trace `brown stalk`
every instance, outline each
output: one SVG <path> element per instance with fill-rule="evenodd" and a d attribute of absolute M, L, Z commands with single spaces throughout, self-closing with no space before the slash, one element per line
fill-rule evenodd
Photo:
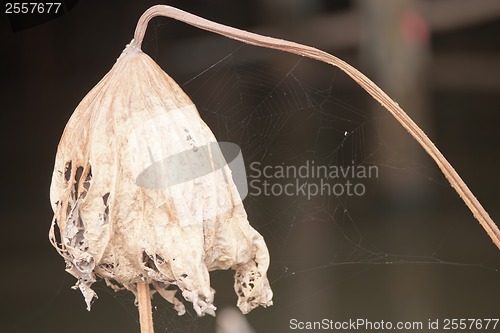
<path fill-rule="evenodd" d="M 141 333 L 154 333 L 153 321 L 152 316 L 151 300 L 151 296 L 149 286 L 149 284 L 143 283 L 137 283 L 137 296 L 138 302 L 140 323 Z"/>
<path fill-rule="evenodd" d="M 366 76 L 350 65 L 337 57 L 315 48 L 284 40 L 264 36 L 216 23 L 170 6 L 158 5 L 148 9 L 139 19 L 131 46 L 140 49 L 148 23 L 155 16 L 165 16 L 214 33 L 252 45 L 279 50 L 325 62 L 339 68 L 347 74 L 393 115 L 400 124 L 411 134 L 434 160 L 445 176 L 496 245 L 500 250 L 500 231 L 488 214 L 458 174 L 429 138 L 403 110 L 400 106 Z"/>

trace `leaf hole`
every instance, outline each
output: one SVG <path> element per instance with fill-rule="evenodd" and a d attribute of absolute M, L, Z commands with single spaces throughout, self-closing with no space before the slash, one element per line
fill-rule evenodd
<path fill-rule="evenodd" d="M 108 192 L 102 196 L 103 202 L 103 203 L 105 206 L 105 212 L 106 216 L 109 215 L 109 210 L 108 199 L 109 201 L 110 192 Z"/>
<path fill-rule="evenodd" d="M 79 166 L 76 170 L 74 186 L 75 199 L 78 195 L 78 189 L 79 183 L 83 173 L 84 168 L 81 166 Z"/>
<path fill-rule="evenodd" d="M 159 265 L 163 265 L 165 262 L 164 258 L 160 257 L 162 256 L 156 255 L 156 261 Z"/>
<path fill-rule="evenodd" d="M 155 271 L 159 272 L 158 268 L 157 268 L 155 263 L 153 257 L 147 254 L 146 251 L 143 251 L 142 254 L 142 261 L 145 267 L 146 267 Z"/>
<path fill-rule="evenodd" d="M 106 270 L 113 270 L 115 266 L 114 265 L 113 263 L 103 263 L 99 264 L 100 267 Z"/>
<path fill-rule="evenodd" d="M 110 193 L 110 192 L 107 193 L 102 196 L 102 197 L 104 205 L 106 206 L 108 205 L 108 201 Z"/>
<path fill-rule="evenodd" d="M 67 183 L 70 180 L 72 171 L 72 161 L 68 161 L 70 162 L 66 162 L 65 167 L 64 174 L 64 178 Z"/>
<path fill-rule="evenodd" d="M 86 175 L 85 180 L 83 184 L 83 188 L 87 191 L 89 190 L 91 184 L 92 176 L 92 169 L 89 163 L 88 167 L 88 171 Z"/>

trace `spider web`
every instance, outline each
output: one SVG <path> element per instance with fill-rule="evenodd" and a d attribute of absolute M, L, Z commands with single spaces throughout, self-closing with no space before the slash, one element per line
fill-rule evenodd
<path fill-rule="evenodd" d="M 474 223 L 465 207 L 430 159 L 407 156 L 384 137 L 381 125 L 399 127 L 382 108 L 369 100 L 365 92 L 338 69 L 294 56 L 283 55 L 275 62 L 254 61 L 247 46 L 241 46 L 180 85 L 196 104 L 202 118 L 210 127 L 219 141 L 236 143 L 241 148 L 249 181 L 253 179 L 264 180 L 255 174 L 266 167 L 314 165 L 332 167 L 377 167 L 378 176 L 352 180 L 363 183 L 365 191 L 362 195 L 335 194 L 306 196 L 299 193 L 292 195 L 256 194 L 251 191 L 244 201 L 250 223 L 263 235 L 270 250 L 271 262 L 269 277 L 274 293 L 274 306 L 268 309 L 256 309 L 247 317 L 257 332 L 289 332 L 289 319 L 316 320 L 323 318 L 347 319 L 366 316 L 375 320 L 421 320 L 451 312 L 455 307 L 444 301 L 437 302 L 433 297 L 444 299 L 448 294 L 434 292 L 451 276 L 460 275 L 479 283 L 497 279 L 500 262 L 497 254 Z M 190 309 L 184 317 L 178 317 L 168 304 L 155 297 L 154 310 L 156 325 L 168 332 L 215 332 L 215 319 L 197 317 Z M 417 199 L 414 204 L 390 199 L 400 194 L 387 195 L 388 188 L 384 184 L 391 174 L 407 176 L 424 185 L 423 200 Z M 231 272 L 212 272 L 211 276 L 218 308 L 236 305 Z M 401 311 L 398 290 L 410 286 L 423 295 L 409 312 Z M 268 181 L 282 186 L 292 181 L 291 177 L 275 178 Z M 320 182 L 317 177 L 301 178 L 301 186 Z M 379 285 L 382 290 L 396 290 L 385 298 L 376 292 Z M 472 313 L 472 305 L 461 309 L 464 316 Z M 438 311 L 432 304 L 440 304 L 444 309 Z M 449 205 L 452 209 L 440 210 L 441 205 Z M 445 216 L 451 211 L 455 212 L 452 217 Z M 430 306 L 433 312 L 424 315 Z M 409 138 L 410 145 L 418 145 Z"/>

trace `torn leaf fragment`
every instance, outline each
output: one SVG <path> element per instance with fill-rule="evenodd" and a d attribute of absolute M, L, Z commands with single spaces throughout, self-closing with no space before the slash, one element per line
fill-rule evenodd
<path fill-rule="evenodd" d="M 67 271 L 78 279 L 77 286 L 81 291 L 89 308 L 96 293 L 90 288 L 99 276 L 115 289 L 125 288 L 135 293 L 137 283 L 148 283 L 181 314 L 185 313 L 184 304 L 177 299 L 180 295 L 192 304 L 198 315 L 214 314 L 214 291 L 210 286 L 209 271 L 235 269 L 235 289 L 241 311 L 246 313 L 258 306 L 272 306 L 272 294 L 266 274 L 269 266 L 269 254 L 263 237 L 250 226 L 242 201 L 226 163 L 219 163 L 223 158 L 214 135 L 200 117 L 194 104 L 175 82 L 148 56 L 136 48 L 127 46 L 113 67 L 79 104 L 66 126 L 58 148 L 50 191 L 50 195 L 54 216 L 49 235 L 50 241 L 66 261 Z"/>

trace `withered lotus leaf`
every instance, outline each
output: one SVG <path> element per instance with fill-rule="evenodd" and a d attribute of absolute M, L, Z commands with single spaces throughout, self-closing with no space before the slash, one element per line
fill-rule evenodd
<path fill-rule="evenodd" d="M 127 289 L 136 293 L 136 283 L 148 283 L 167 300 L 173 303 L 179 314 L 185 313 L 184 304 L 175 297 L 177 286 L 186 300 L 192 302 L 197 315 L 214 314 L 214 291 L 210 285 L 209 271 L 235 269 L 235 287 L 238 297 L 238 306 L 244 314 L 259 306 L 272 306 L 272 294 L 267 277 L 270 258 L 263 237 L 249 225 L 245 210 L 227 164 L 215 163 L 221 157 L 216 138 L 201 118 L 192 101 L 173 80 L 148 56 L 139 49 L 128 45 L 113 67 L 79 104 L 67 124 L 58 147 L 50 191 L 50 197 L 54 216 L 49 235 L 50 240 L 66 262 L 67 271 L 78 279 L 76 286 L 82 291 L 89 310 L 95 294 L 91 287 L 98 277 L 105 279 L 107 284 L 116 289 Z M 211 168 L 209 173 L 200 174 L 197 170 L 201 163 Z"/>

